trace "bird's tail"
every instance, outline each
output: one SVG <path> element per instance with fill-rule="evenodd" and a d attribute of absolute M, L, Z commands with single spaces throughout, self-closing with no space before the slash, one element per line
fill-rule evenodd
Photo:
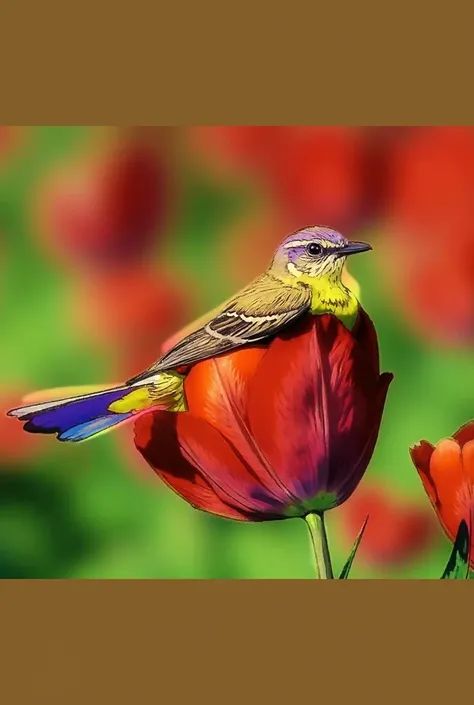
<path fill-rule="evenodd" d="M 90 438 L 151 409 L 161 409 L 171 411 L 185 410 L 183 378 L 176 373 L 162 373 L 138 385 L 128 386 L 120 386 L 92 391 L 90 387 L 67 388 L 68 397 L 58 398 L 60 392 L 65 390 L 54 390 L 44 395 L 57 398 L 45 402 L 34 403 L 8 411 L 8 416 L 15 417 L 24 422 L 24 429 L 29 432 L 47 434 L 56 433 L 58 440 L 78 442 Z"/>

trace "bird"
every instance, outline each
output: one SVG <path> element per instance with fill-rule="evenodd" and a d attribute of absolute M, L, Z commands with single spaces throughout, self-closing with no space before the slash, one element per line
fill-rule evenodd
<path fill-rule="evenodd" d="M 236 349 L 268 341 L 306 315 L 334 314 L 350 330 L 358 317 L 359 302 L 356 296 L 342 281 L 343 266 L 348 256 L 373 249 L 368 243 L 347 240 L 340 232 L 325 226 L 308 226 L 286 236 L 276 250 L 266 271 L 216 309 L 196 322 L 188 332 L 147 369 L 118 386 L 87 388 L 79 387 L 67 388 L 68 396 L 57 398 L 60 390 L 56 390 L 55 399 L 26 405 L 8 411 L 7 415 L 24 422 L 24 430 L 31 433 L 55 434 L 59 441 L 77 442 L 86 440 L 110 430 L 116 426 L 150 410 L 186 411 L 184 381 L 190 369 L 201 361 L 231 352 Z"/>

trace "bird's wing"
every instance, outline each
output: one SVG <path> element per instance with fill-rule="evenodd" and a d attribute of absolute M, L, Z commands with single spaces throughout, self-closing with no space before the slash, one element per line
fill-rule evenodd
<path fill-rule="evenodd" d="M 240 296 L 248 287 L 244 287 L 231 297 L 227 299 L 219 305 L 211 310 L 200 316 L 192 322 L 188 324 L 178 331 L 173 333 L 169 338 L 165 340 L 161 347 L 162 354 L 166 353 L 174 347 L 179 342 L 192 333 L 201 328 L 202 328 L 219 314 L 232 302 Z"/>
<path fill-rule="evenodd" d="M 181 340 L 163 355 L 157 362 L 144 372 L 128 381 L 132 385 L 156 373 L 189 365 L 248 344 L 266 339 L 274 335 L 309 309 L 311 301 L 311 289 L 305 285 L 289 286 L 268 274 L 257 279 L 231 300 L 210 321 Z"/>

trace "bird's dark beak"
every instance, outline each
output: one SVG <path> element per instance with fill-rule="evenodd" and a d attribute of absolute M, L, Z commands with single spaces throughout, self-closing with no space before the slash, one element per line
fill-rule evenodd
<path fill-rule="evenodd" d="M 372 250 L 372 246 L 367 243 L 361 242 L 357 242 L 353 241 L 344 246 L 340 248 L 339 253 L 338 251 L 339 256 L 346 256 Z"/>

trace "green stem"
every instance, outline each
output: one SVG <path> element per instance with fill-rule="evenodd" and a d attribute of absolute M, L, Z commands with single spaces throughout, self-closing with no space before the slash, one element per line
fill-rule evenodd
<path fill-rule="evenodd" d="M 324 512 L 311 512 L 304 517 L 309 529 L 315 558 L 317 578 L 324 579 L 333 579 L 334 577 L 332 568 L 328 542 L 324 519 Z"/>

